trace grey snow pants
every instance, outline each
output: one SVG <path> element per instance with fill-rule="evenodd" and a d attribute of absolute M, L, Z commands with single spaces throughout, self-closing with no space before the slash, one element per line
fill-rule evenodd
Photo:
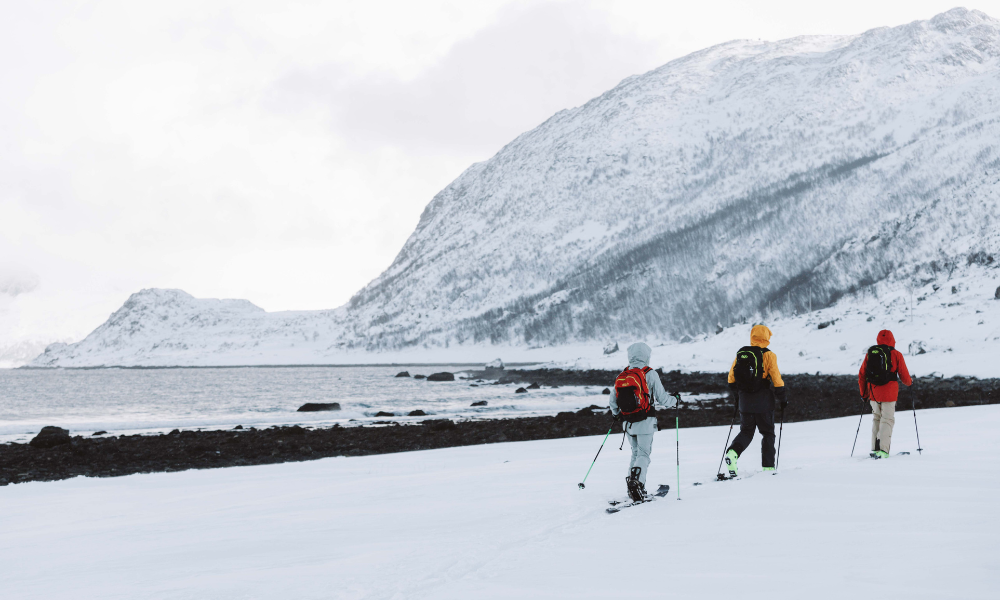
<path fill-rule="evenodd" d="M 634 435 L 626 433 L 631 449 L 631 458 L 629 470 L 630 475 L 632 467 L 639 467 L 641 470 L 639 476 L 639 481 L 645 484 L 648 468 L 651 461 L 651 450 L 654 434 L 644 434 Z"/>

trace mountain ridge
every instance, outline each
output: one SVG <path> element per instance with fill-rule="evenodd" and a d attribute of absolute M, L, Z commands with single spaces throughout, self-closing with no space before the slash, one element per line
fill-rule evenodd
<path fill-rule="evenodd" d="M 981 12 L 955 8 L 932 19 L 850 36 L 801 36 L 775 42 L 731 41 L 684 56 L 642 75 L 635 75 L 579 107 L 558 112 L 539 126 L 515 138 L 489 160 L 472 165 L 432 199 L 392 265 L 337 310 L 281 316 L 263 327 L 272 334 L 281 326 L 324 342 L 315 352 L 378 352 L 470 345 L 550 346 L 591 342 L 623 336 L 675 340 L 779 310 L 791 314 L 825 306 L 880 282 L 910 280 L 940 269 L 953 269 L 973 255 L 999 255 L 997 174 L 1000 170 L 1000 23 Z M 91 334 L 79 347 L 48 351 L 47 364 L 69 363 L 114 345 Z"/>

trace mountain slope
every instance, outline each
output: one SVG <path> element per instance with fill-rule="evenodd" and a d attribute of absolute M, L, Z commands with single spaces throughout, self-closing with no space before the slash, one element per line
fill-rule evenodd
<path fill-rule="evenodd" d="M 989 265 L 1000 250 L 997 221 L 1000 186 L 1000 22 L 980 12 L 955 9 L 930 20 L 843 37 L 802 37 L 776 42 L 735 41 L 701 51 L 624 82 L 579 108 L 562 111 L 535 129 L 518 137 L 485 163 L 475 164 L 433 199 L 393 264 L 340 309 L 315 313 L 280 313 L 255 327 L 253 317 L 235 323 L 238 338 L 280 340 L 282 322 L 306 337 L 318 333 L 309 362 L 339 353 L 493 345 L 541 347 L 619 338 L 678 339 L 775 312 L 786 315 L 826 306 L 880 282 L 906 286 L 971 263 Z M 105 325 L 101 336 L 89 336 L 81 345 L 50 349 L 36 365 L 107 364 L 112 338 L 136 339 L 119 325 Z M 186 322 L 172 323 L 176 344 L 161 352 L 148 337 L 140 361 L 171 361 L 185 335 L 199 337 L 213 332 Z M 223 365 L 236 359 L 225 348 L 211 351 Z M 298 362 L 297 350 L 270 362 Z M 211 348 L 230 341 L 215 337 Z"/>
<path fill-rule="evenodd" d="M 450 341 L 517 341 L 552 344 L 624 334 L 678 337 L 751 315 L 780 299 L 790 312 L 811 302 L 823 306 L 847 292 L 923 264 L 965 262 L 972 252 L 996 253 L 1000 70 L 1000 23 L 981 13 L 956 9 L 928 21 L 851 37 L 793 39 L 775 43 L 737 41 L 705 50 L 628 80 L 578 109 L 562 112 L 507 146 L 488 162 L 474 166 L 430 202 L 416 230 L 390 268 L 351 300 L 353 342 L 374 349 Z"/>

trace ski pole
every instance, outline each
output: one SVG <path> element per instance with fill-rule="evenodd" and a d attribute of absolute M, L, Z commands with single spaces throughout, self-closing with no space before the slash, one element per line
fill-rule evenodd
<path fill-rule="evenodd" d="M 864 402 L 864 398 L 862 398 L 862 402 L 861 414 L 859 418 L 859 422 L 854 443 L 852 446 L 851 458 L 852 457 L 856 447 L 856 443 L 860 429 L 860 426 L 863 419 L 865 405 Z"/>
<path fill-rule="evenodd" d="M 736 415 L 738 412 L 738 399 L 736 405 L 734 412 L 731 422 L 730 428 L 724 448 L 722 458 L 720 458 L 720 462 L 717 471 L 717 476 L 721 475 L 721 466 L 726 454 L 726 450 L 728 447 L 728 442 L 730 438 L 733 426 L 735 422 Z"/>
<path fill-rule="evenodd" d="M 779 428 L 779 435 L 777 453 L 775 465 L 775 472 L 777 472 L 778 465 L 780 461 L 780 456 L 781 438 L 783 429 L 784 409 L 782 407 L 781 414 L 781 424 Z"/>
<path fill-rule="evenodd" d="M 679 415 L 680 393 L 674 393 L 673 395 L 676 401 L 675 404 L 675 413 L 676 449 L 677 477 L 677 499 L 681 501 L 680 490 L 679 459 Z"/>
<path fill-rule="evenodd" d="M 592 463 L 585 476 L 583 481 L 578 484 L 579 489 L 585 489 L 585 481 L 592 469 L 600 453 L 614 426 L 614 424 L 612 424 L 603 441 Z"/>
<path fill-rule="evenodd" d="M 916 435 L 918 443 L 918 454 L 922 454 L 922 449 L 920 444 L 919 435 L 919 430 L 917 424 L 915 409 L 915 396 L 911 401 L 911 406 L 913 410 L 914 421 L 915 425 Z"/>

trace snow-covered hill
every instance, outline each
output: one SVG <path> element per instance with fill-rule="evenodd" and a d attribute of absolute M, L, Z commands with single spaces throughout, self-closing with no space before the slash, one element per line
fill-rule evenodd
<path fill-rule="evenodd" d="M 654 444 L 649 484 L 671 484 L 667 498 L 607 515 L 606 500 L 623 496 L 629 453 L 605 447 L 581 492 L 578 488 L 602 436 L 485 445 L 262 466 L 29 483 L 0 487 L 5 529 L 0 541 L 6 599 L 97 598 L 495 599 L 608 599 L 612 598 L 757 599 L 935 598 L 994 599 L 1000 546 L 1000 519 L 995 518 L 999 481 L 984 472 L 984 459 L 1000 452 L 1000 407 L 994 405 L 917 411 L 923 454 L 918 454 L 912 415 L 898 413 L 892 447 L 912 454 L 878 461 L 863 458 L 871 416 L 865 417 L 855 459 L 849 456 L 858 417 L 784 424 L 778 475 L 760 473 L 759 435 L 739 461 L 739 469 L 756 473 L 741 481 L 713 482 L 727 433 L 725 426 L 680 430 L 681 501 L 677 501 L 674 431 L 660 431 Z M 621 565 L 631 553 L 644 558 L 637 575 L 623 575 Z"/>
<path fill-rule="evenodd" d="M 325 363 L 361 353 L 380 353 L 367 363 L 420 352 L 459 353 L 477 361 L 505 347 L 523 355 L 532 349 L 573 348 L 625 337 L 667 341 L 716 332 L 717 326 L 827 307 L 847 297 L 864 300 L 877 285 L 897 292 L 975 266 L 996 271 L 1000 250 L 1000 22 L 980 12 L 955 9 L 929 20 L 842 37 L 802 37 L 776 42 L 735 41 L 701 51 L 624 82 L 579 108 L 562 111 L 504 147 L 494 158 L 471 167 L 433 199 L 393 264 L 341 309 L 317 312 L 263 313 L 249 306 L 194 300 L 178 292 L 144 291 L 80 344 L 50 348 L 34 365 Z"/>

